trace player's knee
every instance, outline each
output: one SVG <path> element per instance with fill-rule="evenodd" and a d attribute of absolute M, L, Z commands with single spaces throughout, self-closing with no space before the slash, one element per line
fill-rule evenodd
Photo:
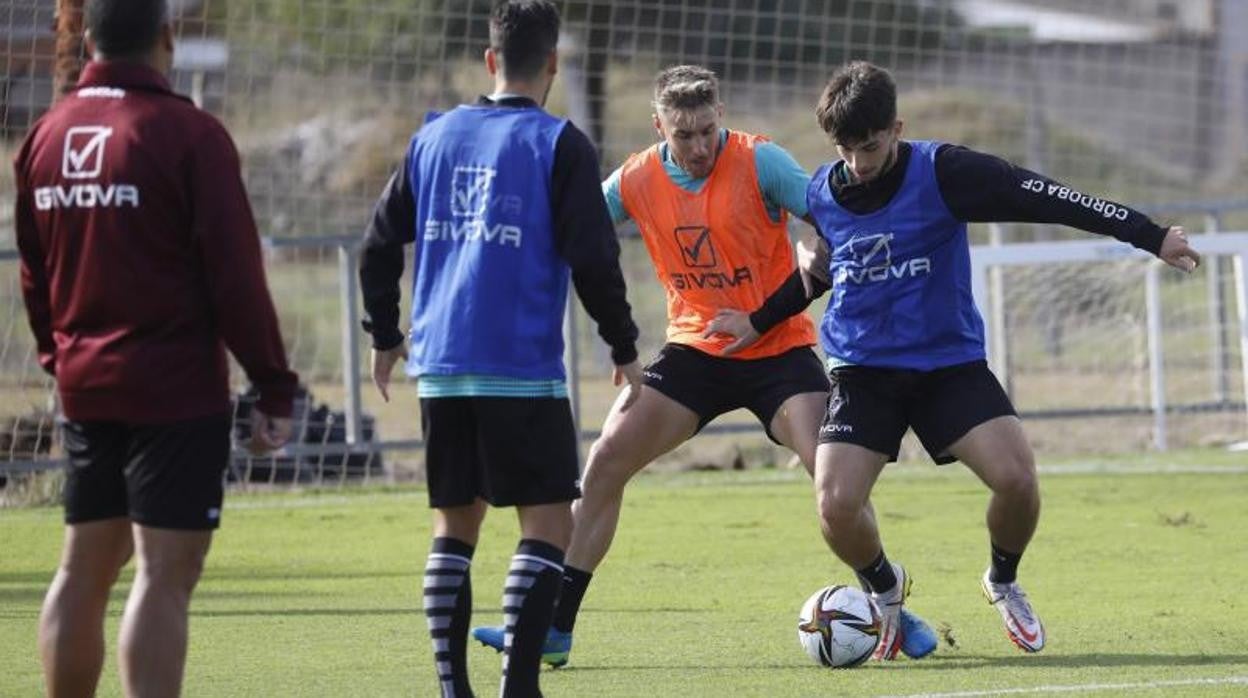
<path fill-rule="evenodd" d="M 119 576 L 120 566 L 113 568 L 101 567 L 93 569 L 80 565 L 63 565 L 58 574 L 60 582 L 53 585 L 56 598 L 63 600 L 75 600 L 99 598 L 106 598 Z"/>
<path fill-rule="evenodd" d="M 103 555 L 85 556 L 70 556 L 62 562 L 60 572 L 67 588 L 77 591 L 107 591 L 116 582 L 122 569 L 130 558 L 133 548 L 127 547 Z"/>
<path fill-rule="evenodd" d="M 603 435 L 592 445 L 587 461 L 584 482 L 586 489 L 592 484 L 599 487 L 623 487 L 638 468 L 630 448 L 614 435 Z"/>
<path fill-rule="evenodd" d="M 206 553 L 179 551 L 174 553 L 150 555 L 139 562 L 138 573 L 144 576 L 150 584 L 163 590 L 190 593 L 198 582 L 204 568 Z"/>
<path fill-rule="evenodd" d="M 863 502 L 857 497 L 853 497 L 842 491 L 836 490 L 821 490 L 818 494 L 817 498 L 819 514 L 825 528 L 830 534 L 835 535 L 840 531 L 851 529 L 862 512 Z"/>
<path fill-rule="evenodd" d="M 1004 471 L 1004 475 L 999 478 L 994 491 L 1001 494 L 1017 500 L 1038 500 L 1039 494 L 1038 480 L 1033 460 L 1030 453 L 1019 453 L 1012 456 L 1010 461 Z"/>

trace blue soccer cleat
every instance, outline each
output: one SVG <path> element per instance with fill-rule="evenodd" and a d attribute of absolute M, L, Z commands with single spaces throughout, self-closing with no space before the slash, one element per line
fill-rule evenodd
<path fill-rule="evenodd" d="M 901 652 L 911 659 L 919 659 L 932 653 L 938 645 L 938 638 L 930 626 L 920 617 L 903 607 L 900 616 L 900 628 L 902 637 Z"/>
<path fill-rule="evenodd" d="M 572 634 L 559 631 L 552 627 L 548 632 L 542 650 L 542 661 L 554 668 L 559 668 L 567 664 L 572 644 Z M 480 626 L 472 629 L 471 633 L 473 638 L 484 645 L 492 648 L 499 652 L 503 652 L 505 640 L 505 631 L 503 626 Z"/>

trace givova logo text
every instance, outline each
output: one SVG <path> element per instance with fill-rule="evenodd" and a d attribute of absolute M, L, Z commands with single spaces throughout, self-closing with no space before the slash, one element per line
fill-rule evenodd
<path fill-rule="evenodd" d="M 492 193 L 497 174 L 496 169 L 480 166 L 456 166 L 452 173 L 450 208 L 453 220 L 427 219 L 424 224 L 423 238 L 427 241 L 470 242 L 494 243 L 518 248 L 522 245 L 523 230 L 518 226 L 501 223 L 488 223 L 484 217 L 491 208 L 518 215 L 523 211 L 522 201 L 516 196 L 493 197 Z"/>
<path fill-rule="evenodd" d="M 139 188 L 132 184 L 102 184 L 94 182 L 79 182 L 71 184 L 60 184 L 34 188 L 35 209 L 42 211 L 73 208 L 122 207 L 128 205 L 137 209 L 140 204 Z M 86 180 L 99 178 L 104 169 L 106 143 L 113 133 L 113 129 L 102 126 L 76 126 L 67 130 L 63 146 L 61 176 L 66 180 Z"/>
<path fill-rule="evenodd" d="M 836 281 L 859 284 L 885 282 L 891 279 L 911 278 L 932 273 L 930 257 L 918 257 L 894 262 L 891 251 L 892 232 L 861 236 L 856 234 L 834 251 Z"/>

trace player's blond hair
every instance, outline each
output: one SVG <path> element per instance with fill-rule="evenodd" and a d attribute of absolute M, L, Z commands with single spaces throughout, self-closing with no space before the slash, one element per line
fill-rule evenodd
<path fill-rule="evenodd" d="M 695 110 L 705 106 L 715 106 L 719 104 L 719 82 L 714 72 L 704 67 L 693 65 L 679 65 L 664 69 L 656 76 L 655 83 L 653 107 L 658 111 L 680 111 Z"/>

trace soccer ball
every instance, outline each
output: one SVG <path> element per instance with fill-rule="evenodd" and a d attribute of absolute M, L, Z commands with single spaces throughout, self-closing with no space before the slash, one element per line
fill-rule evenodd
<path fill-rule="evenodd" d="M 806 652 L 816 663 L 833 668 L 849 668 L 859 665 L 872 655 L 880 639 L 880 613 L 868 595 L 857 588 L 839 585 L 822 588 L 813 594 L 801 608 L 798 625 L 798 640 Z"/>

